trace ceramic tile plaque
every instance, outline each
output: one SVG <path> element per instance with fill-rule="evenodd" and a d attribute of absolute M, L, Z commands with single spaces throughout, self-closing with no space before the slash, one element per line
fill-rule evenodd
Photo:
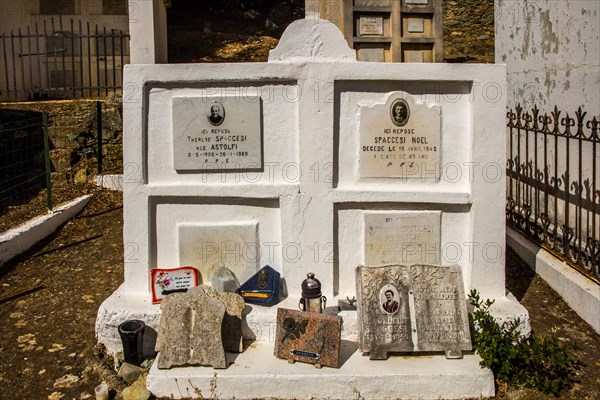
<path fill-rule="evenodd" d="M 404 92 L 392 92 L 385 103 L 366 105 L 360 106 L 360 118 L 359 133 L 360 137 L 359 160 L 359 177 L 381 177 L 411 179 L 417 179 L 423 182 L 438 182 L 440 173 L 441 137 L 441 109 L 438 105 L 418 103 L 412 96 Z"/>
<path fill-rule="evenodd" d="M 260 170 L 262 166 L 262 160 L 261 98 L 257 96 L 225 96 L 219 97 L 198 96 L 194 97 L 173 97 L 172 102 L 173 142 L 173 159 L 175 171 L 200 171 L 204 172 L 230 170 Z"/>
<path fill-rule="evenodd" d="M 359 35 L 363 36 L 364 35 L 370 35 L 383 36 L 383 17 L 373 17 L 361 16 L 359 19 Z"/>
<path fill-rule="evenodd" d="M 391 265 L 382 267 L 357 267 L 356 274 L 359 334 L 359 347 L 363 353 L 369 353 L 370 359 L 387 359 L 388 353 L 399 352 L 445 352 L 447 358 L 462 358 L 462 351 L 471 351 L 471 344 L 463 282 L 460 267 L 456 265 L 450 266 L 415 265 L 409 266 Z"/>
<path fill-rule="evenodd" d="M 192 265 L 200 270 L 202 282 L 206 284 L 211 284 L 220 267 L 226 267 L 234 274 L 238 282 L 244 282 L 253 276 L 258 271 L 260 258 L 259 247 L 257 243 L 258 225 L 254 220 L 246 222 L 234 222 L 227 224 L 209 224 L 181 223 L 177 226 L 179 241 L 179 262 L 183 265 Z"/>
<path fill-rule="evenodd" d="M 441 259 L 441 211 L 401 211 L 388 213 L 368 212 L 364 213 L 365 239 L 365 265 L 378 266 L 393 264 L 416 264 L 420 263 L 431 264 L 439 264 Z"/>
<path fill-rule="evenodd" d="M 319 366 L 339 367 L 339 361 L 341 337 L 341 317 L 334 315 L 278 308 L 275 349 L 275 356 L 279 358 L 309 363 Z"/>
<path fill-rule="evenodd" d="M 193 267 L 179 267 L 181 268 L 167 269 L 154 268 L 150 272 L 151 291 L 152 293 L 152 303 L 160 303 L 168 294 L 185 292 L 192 287 L 198 286 L 199 282 L 199 274 L 197 269 Z"/>

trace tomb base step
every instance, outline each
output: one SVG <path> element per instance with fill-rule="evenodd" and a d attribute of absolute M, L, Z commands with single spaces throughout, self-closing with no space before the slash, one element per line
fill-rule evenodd
<path fill-rule="evenodd" d="M 154 362 L 147 378 L 147 387 L 155 396 L 178 399 L 188 398 L 251 399 L 378 399 L 460 399 L 493 397 L 495 393 L 493 373 L 479 365 L 480 357 L 473 354 L 465 354 L 464 358 L 448 360 L 443 355 L 406 357 L 394 356 L 382 361 L 373 361 L 358 351 L 356 342 L 342 340 L 340 369 L 328 368 L 317 369 L 314 365 L 302 363 L 289 364 L 287 360 L 278 359 L 273 356 L 273 343 L 266 341 L 255 342 L 242 354 L 227 354 L 229 367 L 225 369 L 215 369 L 208 367 L 179 367 L 161 371 Z"/>

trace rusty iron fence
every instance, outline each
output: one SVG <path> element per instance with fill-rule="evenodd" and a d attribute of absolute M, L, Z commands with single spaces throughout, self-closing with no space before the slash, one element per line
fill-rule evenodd
<path fill-rule="evenodd" d="M 581 107 L 574 113 L 574 117 L 555 108 L 551 113 L 543 113 L 535 106 L 528 112 L 518 105 L 507 113 L 509 134 L 507 172 L 507 222 L 526 236 L 594 281 L 600 284 L 600 180 L 599 176 L 600 156 L 599 122 L 597 117 L 587 118 Z"/>
<path fill-rule="evenodd" d="M 65 21 L 61 17 L 37 22 L 32 26 L 8 33 L 2 32 L 0 40 L 0 101 L 14 101 L 44 99 L 68 99 L 90 97 L 105 97 L 112 93 L 120 92 L 122 87 L 122 70 L 124 65 L 129 62 L 129 34 L 120 30 L 110 29 L 73 20 Z"/>

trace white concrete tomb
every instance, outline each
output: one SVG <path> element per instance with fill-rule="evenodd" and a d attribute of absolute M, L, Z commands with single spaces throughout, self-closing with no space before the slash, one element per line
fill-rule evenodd
<path fill-rule="evenodd" d="M 354 270 L 357 265 L 396 261 L 405 254 L 409 263 L 430 262 L 461 265 L 466 294 L 475 287 L 483 298 L 494 298 L 505 316 L 527 313 L 505 293 L 504 279 L 505 217 L 505 138 L 506 68 L 502 65 L 405 64 L 358 62 L 334 24 L 318 20 L 302 20 L 291 23 L 266 63 L 163 65 L 128 65 L 125 70 L 124 117 L 124 212 L 125 280 L 121 287 L 100 306 L 96 327 L 98 338 L 111 354 L 121 350 L 116 326 L 126 319 L 138 318 L 157 331 L 160 314 L 159 306 L 151 304 L 149 269 L 195 265 L 205 272 L 214 267 L 230 266 L 241 282 L 267 263 L 281 273 L 289 297 L 275 307 L 247 306 L 247 321 L 259 341 L 235 359 L 235 366 L 217 373 L 218 398 L 462 398 L 494 395 L 492 372 L 479 368 L 477 355 L 467 354 L 463 360 L 446 360 L 442 357 L 372 361 L 356 352 L 356 312 L 343 311 L 344 362 L 339 370 L 319 370 L 273 358 L 276 307 L 296 308 L 307 272 L 315 272 L 332 307 L 339 299 L 356 296 Z M 156 396 L 194 396 L 194 386 L 208 394 L 213 369 L 197 367 L 151 370 L 147 383 Z M 209 122 L 211 103 L 225 107 L 224 120 Z M 211 147 L 219 143 L 237 145 L 235 149 Z M 203 155 L 187 157 L 197 145 Z M 397 103 L 408 108 L 395 113 Z"/>

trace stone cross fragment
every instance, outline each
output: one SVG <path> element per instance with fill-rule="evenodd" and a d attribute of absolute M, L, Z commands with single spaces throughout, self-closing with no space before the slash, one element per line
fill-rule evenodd
<path fill-rule="evenodd" d="M 158 368 L 167 369 L 174 366 L 193 365 L 200 365 L 211 366 L 215 368 L 226 368 L 227 365 L 222 337 L 223 322 L 227 308 L 224 302 L 204 287 L 200 286 L 189 289 L 187 293 L 175 293 L 166 297 L 161 304 L 162 314 L 155 351 L 161 352 L 158 358 Z"/>

